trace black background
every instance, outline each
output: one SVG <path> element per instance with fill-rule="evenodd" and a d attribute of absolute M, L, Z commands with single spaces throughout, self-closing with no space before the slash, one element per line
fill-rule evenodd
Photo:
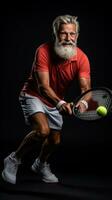
<path fill-rule="evenodd" d="M 18 97 L 20 90 L 28 76 L 31 68 L 36 48 L 42 43 L 47 41 L 50 36 L 50 31 L 52 22 L 56 16 L 64 14 L 69 14 L 78 16 L 78 18 L 80 25 L 80 33 L 78 42 L 78 46 L 87 54 L 91 65 L 92 86 L 106 86 L 112 89 L 111 70 L 111 47 L 112 43 L 111 16 L 111 11 L 108 1 L 106 5 L 102 2 L 98 5 L 94 2 L 79 2 L 71 1 L 67 3 L 56 2 L 40 4 L 39 0 L 37 3 L 32 1 L 32 3 L 11 3 L 4 2 L 4 6 L 1 6 L 1 46 L 1 65 L 0 69 L 1 73 L 1 114 L 0 153 L 1 160 L 9 153 L 16 148 L 17 148 L 23 138 L 28 133 L 29 128 L 25 126 L 21 109 L 18 101 Z M 111 162 L 111 147 L 112 139 L 111 126 L 112 116 L 108 116 L 103 120 L 89 123 L 68 117 L 64 118 L 65 123 L 63 127 L 62 136 L 62 142 L 56 155 L 52 159 L 60 166 L 74 166 L 78 169 L 96 172 L 110 173 L 112 165 Z M 71 99 L 71 96 L 74 96 L 76 86 L 73 86 L 67 95 L 67 99 Z"/>

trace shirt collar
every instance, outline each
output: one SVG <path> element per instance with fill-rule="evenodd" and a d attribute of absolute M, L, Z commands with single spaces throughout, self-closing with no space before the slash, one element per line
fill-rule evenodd
<path fill-rule="evenodd" d="M 77 61 L 77 53 L 76 55 L 70 58 L 69 61 L 69 62 L 76 61 Z"/>

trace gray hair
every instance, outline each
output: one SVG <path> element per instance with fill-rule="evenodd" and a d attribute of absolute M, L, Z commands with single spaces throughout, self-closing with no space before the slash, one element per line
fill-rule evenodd
<path fill-rule="evenodd" d="M 54 35 L 57 36 L 57 34 L 59 30 L 61 24 L 75 24 L 76 26 L 76 32 L 79 33 L 79 22 L 77 20 L 77 16 L 65 15 L 60 16 L 56 17 L 54 21 L 53 22 L 52 26 Z"/>

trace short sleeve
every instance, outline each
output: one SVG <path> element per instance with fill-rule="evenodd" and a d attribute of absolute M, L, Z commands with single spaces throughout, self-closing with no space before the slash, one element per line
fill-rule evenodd
<path fill-rule="evenodd" d="M 49 63 L 47 54 L 49 53 L 43 48 L 41 47 L 36 50 L 34 61 L 33 64 L 34 71 L 48 71 L 49 69 Z"/>
<path fill-rule="evenodd" d="M 90 78 L 90 63 L 88 57 L 87 58 L 86 54 L 83 54 L 80 59 L 79 64 L 79 75 L 80 79 L 81 77 Z"/>

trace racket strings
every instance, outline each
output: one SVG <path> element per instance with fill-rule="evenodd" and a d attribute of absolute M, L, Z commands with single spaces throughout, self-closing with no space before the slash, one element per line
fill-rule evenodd
<path fill-rule="evenodd" d="M 91 96 L 89 101 L 88 102 L 88 108 L 85 112 L 81 113 L 82 112 L 77 112 L 77 114 L 76 114 L 78 118 L 85 120 L 94 120 L 102 118 L 102 116 L 98 115 L 96 111 L 97 107 L 100 106 L 105 106 L 107 110 L 107 112 L 110 108 L 112 99 L 111 101 L 111 97 L 112 98 L 109 92 L 108 91 L 100 90 L 92 90 L 94 91 L 90 91 L 90 96 Z M 84 98 L 85 100 L 87 95 L 89 96 L 89 93 L 85 94 L 85 96 L 83 96 L 83 100 Z"/>
<path fill-rule="evenodd" d="M 93 99 L 96 99 L 98 103 L 99 106 L 102 105 L 106 107 L 108 110 L 109 105 L 110 107 L 111 100 L 110 95 L 107 93 L 103 91 L 98 91 L 100 92 L 96 91 L 98 92 L 93 92 Z"/>

